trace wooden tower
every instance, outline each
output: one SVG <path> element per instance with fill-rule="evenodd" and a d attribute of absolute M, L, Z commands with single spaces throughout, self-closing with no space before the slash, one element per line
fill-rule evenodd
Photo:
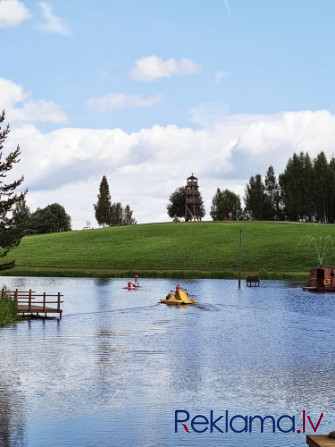
<path fill-rule="evenodd" d="M 198 179 L 193 174 L 187 178 L 186 191 L 185 222 L 193 220 L 196 221 L 201 221 L 201 201 L 198 183 Z"/>

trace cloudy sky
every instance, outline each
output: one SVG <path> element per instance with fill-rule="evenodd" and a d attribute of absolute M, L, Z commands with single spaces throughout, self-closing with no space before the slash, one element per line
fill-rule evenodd
<path fill-rule="evenodd" d="M 22 152 L 21 162 L 16 167 L 17 174 L 25 176 L 25 185 L 29 190 L 27 201 L 32 211 L 55 202 L 62 204 L 71 216 L 73 229 L 81 229 L 88 221 L 96 228 L 93 205 L 96 201 L 101 177 L 107 175 L 113 201 L 131 205 L 138 223 L 167 221 L 166 207 L 169 195 L 186 182 L 186 178 L 193 173 L 199 178 L 200 189 L 205 202 L 208 221 L 212 198 L 217 188 L 227 188 L 243 196 L 245 186 L 251 175 L 264 174 L 272 164 L 276 174 L 283 172 L 288 159 L 294 152 L 307 151 L 312 158 L 322 150 L 330 157 L 335 155 L 335 0 L 131 0 L 0 0 L 1 67 L 0 72 L 0 108 L 5 109 L 11 132 L 5 147 L 11 149 L 20 144 Z"/>

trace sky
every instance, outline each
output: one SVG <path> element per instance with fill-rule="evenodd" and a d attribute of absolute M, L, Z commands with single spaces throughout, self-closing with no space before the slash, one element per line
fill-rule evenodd
<path fill-rule="evenodd" d="M 24 187 L 28 188 L 27 203 L 32 211 L 59 202 L 71 217 L 73 229 L 82 229 L 88 220 L 91 227 L 99 227 L 93 214 L 102 176 L 107 177 L 113 202 L 129 204 L 138 223 L 170 221 L 166 209 L 171 194 L 193 173 L 198 179 L 206 211 L 205 220 L 210 220 L 210 206 L 217 188 L 232 190 L 243 199 L 245 187 L 252 175 L 260 174 L 264 177 L 269 166 L 273 166 L 277 176 L 284 171 L 288 159 L 295 153 L 308 152 L 312 159 L 323 150 L 329 159 L 335 155 L 335 0 L 169 0 L 0 0 L 1 67 L 0 72 L 0 110 L 4 110 L 11 130 L 4 149 L 10 151 L 20 144 L 22 158 L 11 175 L 24 176 Z"/>

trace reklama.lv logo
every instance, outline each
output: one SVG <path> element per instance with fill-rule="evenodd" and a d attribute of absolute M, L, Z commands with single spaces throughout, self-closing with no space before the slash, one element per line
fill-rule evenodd
<path fill-rule="evenodd" d="M 302 418 L 300 428 L 297 428 L 296 419 L 295 415 L 284 414 L 277 417 L 270 415 L 263 416 L 257 415 L 250 416 L 238 414 L 230 416 L 228 409 L 221 415 L 216 417 L 213 410 L 210 410 L 209 415 L 197 414 L 191 418 L 190 413 L 186 410 L 175 410 L 175 433 L 178 433 L 178 429 L 184 430 L 188 433 L 203 433 L 208 431 L 210 433 L 216 432 L 225 433 L 231 432 L 235 433 L 270 432 L 274 433 L 277 431 L 283 433 L 291 433 L 295 432 L 299 434 L 306 432 L 306 425 L 310 426 L 314 433 L 318 430 L 323 417 L 324 413 L 321 413 L 319 418 L 313 422 L 311 417 L 306 414 L 306 410 L 302 410 Z"/>

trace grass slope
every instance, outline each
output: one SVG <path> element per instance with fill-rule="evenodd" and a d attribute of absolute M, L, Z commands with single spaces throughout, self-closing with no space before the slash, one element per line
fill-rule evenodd
<path fill-rule="evenodd" d="M 318 259 L 315 248 L 308 244 L 307 237 L 324 238 L 329 235 L 335 241 L 335 225 L 255 222 L 202 222 L 200 223 L 172 223 L 150 224 L 32 236 L 24 237 L 19 247 L 11 252 L 11 256 L 16 259 L 16 268 L 2 273 L 9 275 L 91 276 L 102 277 L 118 276 L 131 277 L 136 271 L 141 277 L 214 278 L 237 278 L 238 258 L 239 230 L 242 229 L 242 271 L 244 276 L 250 273 L 257 274 L 262 278 L 306 278 L 310 268 L 317 266 Z M 335 265 L 334 249 L 324 264 Z"/>

